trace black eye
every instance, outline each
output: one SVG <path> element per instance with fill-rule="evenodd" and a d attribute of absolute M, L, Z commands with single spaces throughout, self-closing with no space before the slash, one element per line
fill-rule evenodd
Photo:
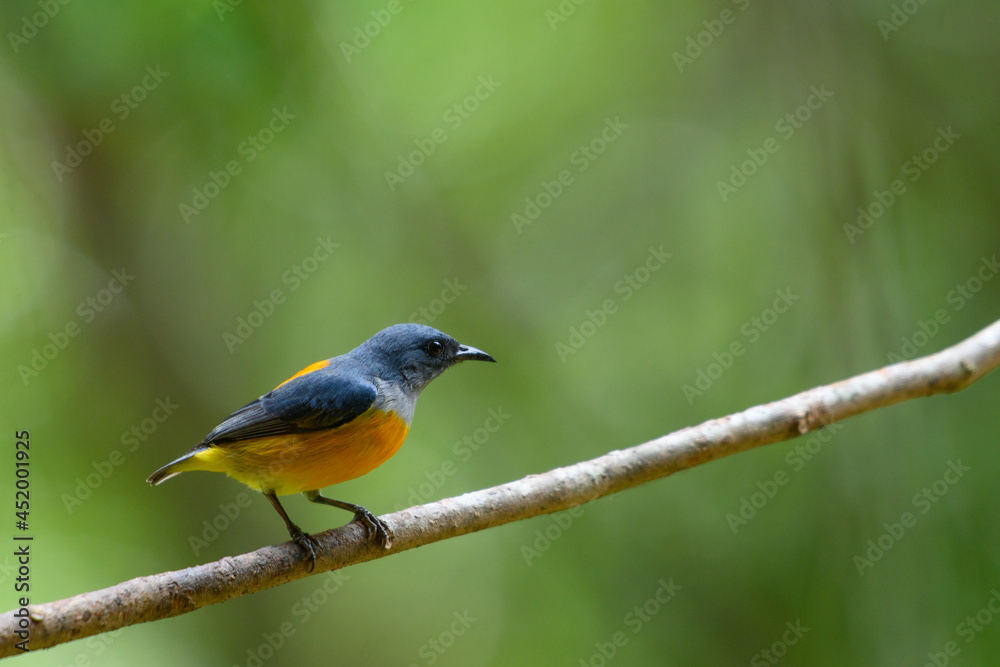
<path fill-rule="evenodd" d="M 424 347 L 425 351 L 432 357 L 437 357 L 441 355 L 444 350 L 444 346 L 441 341 L 437 340 L 431 340 L 426 343 Z"/>

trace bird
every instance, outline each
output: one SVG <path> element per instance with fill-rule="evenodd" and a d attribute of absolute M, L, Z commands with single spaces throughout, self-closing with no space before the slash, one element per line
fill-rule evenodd
<path fill-rule="evenodd" d="M 313 570 L 320 543 L 291 520 L 277 497 L 302 492 L 309 501 L 349 510 L 365 527 L 368 537 L 385 549 L 392 548 L 392 535 L 387 525 L 364 506 L 327 497 L 319 493 L 322 488 L 362 476 L 380 466 L 396 453 L 408 435 L 418 397 L 424 388 L 449 367 L 466 360 L 496 361 L 489 353 L 461 343 L 443 332 L 423 324 L 397 324 L 380 331 L 348 353 L 311 364 L 260 397 L 232 413 L 184 455 L 153 472 L 146 481 L 155 486 L 185 471 L 220 471 L 262 493 L 280 515 L 292 540 L 303 548 Z"/>

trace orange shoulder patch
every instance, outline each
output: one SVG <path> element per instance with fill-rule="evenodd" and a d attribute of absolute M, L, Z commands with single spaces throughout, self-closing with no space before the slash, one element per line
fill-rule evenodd
<path fill-rule="evenodd" d="M 279 387 L 299 377 L 321 369 L 326 368 L 329 364 L 329 360 L 324 360 L 311 364 L 277 386 Z"/>

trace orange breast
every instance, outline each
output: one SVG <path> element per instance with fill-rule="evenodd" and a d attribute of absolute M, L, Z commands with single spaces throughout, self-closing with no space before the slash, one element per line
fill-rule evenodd
<path fill-rule="evenodd" d="M 212 447 L 214 469 L 221 471 L 253 488 L 263 491 L 271 490 L 280 495 L 321 489 L 327 486 L 359 477 L 378 467 L 396 453 L 408 434 L 408 423 L 394 414 L 371 409 L 347 424 L 331 430 L 251 439 Z"/>

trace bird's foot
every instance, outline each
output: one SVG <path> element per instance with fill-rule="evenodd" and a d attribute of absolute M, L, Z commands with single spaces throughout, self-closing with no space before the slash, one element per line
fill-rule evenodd
<path fill-rule="evenodd" d="M 359 506 L 355 512 L 355 521 L 359 521 L 365 526 L 369 539 L 373 539 L 382 549 L 389 549 L 392 545 L 392 534 L 387 524 L 376 516 L 369 510 L 365 507 Z"/>
<path fill-rule="evenodd" d="M 321 547 L 317 539 L 296 526 L 294 529 L 289 529 L 290 535 L 293 541 L 303 548 L 310 563 L 309 569 L 310 573 L 314 569 L 317 555 Z"/>

